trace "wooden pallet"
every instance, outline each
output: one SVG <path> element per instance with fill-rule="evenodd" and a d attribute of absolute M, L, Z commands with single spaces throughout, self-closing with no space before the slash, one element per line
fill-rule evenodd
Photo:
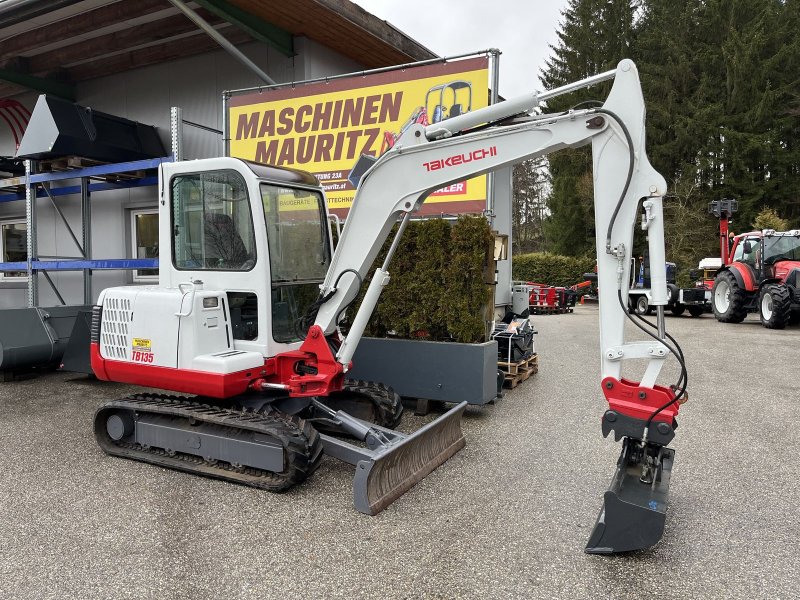
<path fill-rule="evenodd" d="M 529 308 L 530 314 L 537 315 L 562 314 L 574 312 L 574 307 L 537 306 L 530 306 Z"/>
<path fill-rule="evenodd" d="M 71 156 L 60 158 L 41 161 L 38 166 L 41 172 L 61 172 L 108 164 L 110 164 L 106 161 L 101 161 L 75 156 Z M 143 170 L 120 173 L 114 173 L 92 177 L 110 182 L 116 182 L 143 178 L 147 174 Z"/>
<path fill-rule="evenodd" d="M 534 354 L 527 359 L 514 363 L 498 361 L 498 367 L 504 374 L 504 386 L 508 388 L 512 389 L 538 372 L 538 355 Z"/>

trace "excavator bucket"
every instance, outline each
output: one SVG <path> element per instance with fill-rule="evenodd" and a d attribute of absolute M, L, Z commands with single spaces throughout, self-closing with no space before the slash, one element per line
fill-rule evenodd
<path fill-rule="evenodd" d="M 669 483 L 674 457 L 674 450 L 664 447 L 654 447 L 642 448 L 628 438 L 624 438 L 622 451 L 609 489 L 604 496 L 604 504 L 585 549 L 586 554 L 607 554 L 627 552 L 645 549 L 653 546 L 662 538 L 665 524 Z M 645 461 L 652 467 L 642 480 Z"/>
<path fill-rule="evenodd" d="M 462 402 L 442 416 L 413 433 L 408 435 L 370 424 L 371 428 L 381 431 L 385 442 L 372 449 L 355 446 L 337 438 L 322 434 L 325 453 L 355 465 L 356 470 L 353 482 L 354 504 L 358 511 L 371 515 L 379 513 L 465 446 L 465 440 L 461 427 L 461 418 L 468 403 Z"/>

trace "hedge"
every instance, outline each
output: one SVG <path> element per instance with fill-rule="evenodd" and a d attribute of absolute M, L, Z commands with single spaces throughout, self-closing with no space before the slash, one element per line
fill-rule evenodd
<path fill-rule="evenodd" d="M 513 257 L 512 276 L 514 280 L 541 283 L 557 286 L 571 286 L 584 280 L 583 273 L 592 272 L 595 266 L 595 257 L 575 257 L 559 255 L 548 253 L 532 253 Z"/>
<path fill-rule="evenodd" d="M 379 337 L 393 337 L 474 343 L 486 341 L 487 321 L 491 320 L 494 295 L 493 290 L 494 264 L 492 258 L 494 239 L 490 226 L 484 218 L 463 216 L 454 222 L 438 219 L 410 222 L 389 267 L 390 282 L 383 292 L 366 331 L 367 335 Z M 355 305 L 359 305 L 374 270 L 381 265 L 394 235 L 393 231 L 376 260 L 362 286 L 361 297 Z M 354 317 L 354 310 L 350 310 L 349 318 Z"/>

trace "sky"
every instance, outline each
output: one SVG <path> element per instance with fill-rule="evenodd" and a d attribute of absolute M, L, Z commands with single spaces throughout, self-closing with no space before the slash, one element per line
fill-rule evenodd
<path fill-rule="evenodd" d="M 499 93 L 507 99 L 535 90 L 542 90 L 539 74 L 551 52 L 549 44 L 555 44 L 562 11 L 568 6 L 568 0 L 352 0 L 357 4 L 380 19 L 387 21 L 410 37 L 440 56 L 450 56 L 497 47 L 502 52 L 499 65 L 500 80 Z"/>

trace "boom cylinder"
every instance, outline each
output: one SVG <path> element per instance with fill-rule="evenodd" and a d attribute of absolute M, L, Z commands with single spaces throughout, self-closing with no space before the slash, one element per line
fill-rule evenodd
<path fill-rule="evenodd" d="M 643 201 L 643 207 L 645 211 L 643 218 L 643 228 L 647 231 L 650 265 L 652 304 L 656 306 L 664 306 L 668 304 L 668 292 L 666 278 L 666 260 L 664 234 L 663 206 L 661 197 L 653 197 Z"/>
<path fill-rule="evenodd" d="M 347 367 L 351 361 L 356 350 L 358 344 L 362 337 L 367 324 L 374 311 L 383 288 L 387 285 L 390 279 L 389 272 L 379 267 L 375 272 L 369 286 L 362 303 L 355 317 L 352 325 L 336 356 L 336 360 L 341 364 Z"/>

